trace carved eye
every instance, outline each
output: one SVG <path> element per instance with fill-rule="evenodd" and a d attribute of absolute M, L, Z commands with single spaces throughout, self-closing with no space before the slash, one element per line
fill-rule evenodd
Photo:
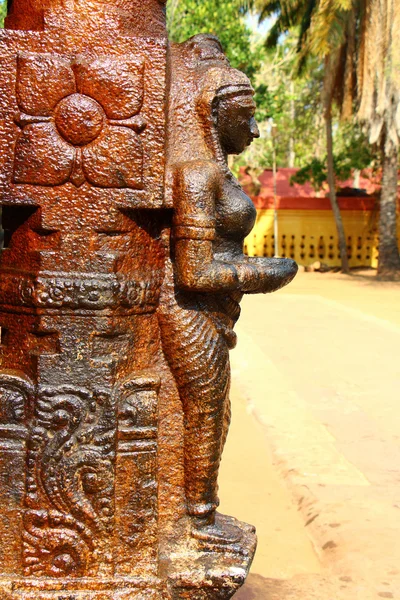
<path fill-rule="evenodd" d="M 52 419 L 52 424 L 54 428 L 60 429 L 67 426 L 70 420 L 70 416 L 68 412 L 64 410 L 60 409 L 55 412 Z"/>
<path fill-rule="evenodd" d="M 71 555 L 67 553 L 63 553 L 54 557 L 53 562 L 54 567 L 58 570 L 66 574 L 71 573 L 75 567 L 76 564 L 74 559 Z"/>
<path fill-rule="evenodd" d="M 127 397 L 120 413 L 122 418 L 128 421 L 133 425 L 137 423 L 138 413 L 137 407 L 133 404 L 135 404 L 137 399 L 136 400 L 135 394 L 131 396 Z"/>
<path fill-rule="evenodd" d="M 95 494 L 102 490 L 106 485 L 104 481 L 97 472 L 85 472 L 82 476 L 82 485 L 85 492 L 89 494 Z"/>
<path fill-rule="evenodd" d="M 97 290 L 91 290 L 88 294 L 88 300 L 91 302 L 97 302 L 100 298 L 100 292 Z"/>

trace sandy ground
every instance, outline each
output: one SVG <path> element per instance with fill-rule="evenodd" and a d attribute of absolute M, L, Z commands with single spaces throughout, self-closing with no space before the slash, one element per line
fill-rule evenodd
<path fill-rule="evenodd" d="M 289 287 L 271 296 L 248 296 L 243 301 L 241 319 L 237 327 L 239 342 L 232 354 L 233 386 L 232 394 L 233 420 L 221 471 L 221 511 L 255 524 L 259 534 L 259 547 L 248 582 L 235 596 L 238 600 L 341 599 L 400 598 L 400 410 L 398 400 L 400 388 L 400 363 L 398 359 L 400 339 L 400 284 L 379 283 L 367 272 L 349 278 L 338 274 L 301 273 Z"/>

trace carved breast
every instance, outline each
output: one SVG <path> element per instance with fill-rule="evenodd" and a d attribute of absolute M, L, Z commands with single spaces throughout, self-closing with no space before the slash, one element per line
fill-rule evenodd
<path fill-rule="evenodd" d="M 254 225 L 256 217 L 256 210 L 252 201 L 239 186 L 235 185 L 230 181 L 225 181 L 222 189 L 222 193 L 216 204 L 217 229 L 217 233 L 221 238 L 236 240 L 242 242 L 245 237 L 249 234 Z"/>

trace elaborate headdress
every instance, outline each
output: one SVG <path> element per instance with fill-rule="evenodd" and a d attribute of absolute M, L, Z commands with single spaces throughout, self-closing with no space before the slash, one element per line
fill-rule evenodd
<path fill-rule="evenodd" d="M 172 44 L 172 74 L 169 109 L 169 134 L 168 162 L 170 166 L 178 162 L 206 158 L 220 161 L 223 156 L 215 125 L 215 113 L 220 99 L 235 95 L 253 95 L 254 91 L 246 75 L 230 66 L 218 39 L 213 35 L 200 34 L 181 44 Z"/>

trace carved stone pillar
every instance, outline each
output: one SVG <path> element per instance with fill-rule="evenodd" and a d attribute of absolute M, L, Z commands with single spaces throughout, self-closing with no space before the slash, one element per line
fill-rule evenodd
<path fill-rule="evenodd" d="M 232 286 L 215 268 L 209 281 L 193 262 L 195 256 L 204 267 L 217 256 L 230 221 L 220 199 L 239 192 L 226 168 L 224 152 L 212 140 L 224 135 L 222 118 L 208 128 L 216 98 L 233 77 L 235 94 L 250 99 L 248 82 L 230 68 L 216 40 L 204 35 L 168 52 L 163 0 L 12 0 L 5 30 L 0 31 L 0 189 L 5 242 L 0 261 L 0 595 L 3 600 L 198 600 L 230 598 L 246 577 L 257 544 L 253 528 L 233 519 L 216 515 L 216 477 L 229 419 L 229 349 L 233 344 L 233 327 L 242 293 L 274 290 L 294 276 L 293 266 L 261 265 L 227 257 L 236 274 Z M 232 205 L 239 206 L 236 228 L 246 210 L 235 198 Z M 210 188 L 217 195 L 208 197 L 207 211 L 201 196 Z M 242 244 L 247 224 L 232 236 Z"/>

